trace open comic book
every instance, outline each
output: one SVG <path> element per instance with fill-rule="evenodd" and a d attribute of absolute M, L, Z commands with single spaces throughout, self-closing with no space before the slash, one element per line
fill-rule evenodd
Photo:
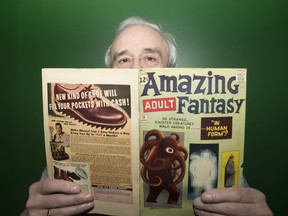
<path fill-rule="evenodd" d="M 42 70 L 44 127 L 46 158 L 49 177 L 53 179 L 61 179 L 78 183 L 84 191 L 91 191 L 94 195 L 95 207 L 90 213 L 131 216 L 142 215 L 193 215 L 192 201 L 204 192 L 213 188 L 239 187 L 241 183 L 244 151 L 244 138 L 246 95 L 246 68 L 187 68 L 129 69 L 59 69 L 47 68 Z"/>

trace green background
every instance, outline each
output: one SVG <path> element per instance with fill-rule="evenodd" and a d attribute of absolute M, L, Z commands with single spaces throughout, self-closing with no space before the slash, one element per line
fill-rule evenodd
<path fill-rule="evenodd" d="M 1 77 L 2 89 L 1 116 L 2 122 L 1 161 L 2 167 L 1 178 L 5 183 L 2 187 L 2 197 L 6 200 L 2 204 L 11 215 L 18 215 L 24 209 L 28 194 L 29 185 L 38 180 L 45 165 L 43 133 L 41 83 L 41 67 L 105 67 L 103 59 L 106 49 L 112 39 L 117 24 L 123 19 L 132 15 L 142 16 L 152 21 L 161 23 L 164 28 L 175 36 L 178 46 L 178 67 L 248 67 L 248 87 L 244 173 L 250 185 L 264 192 L 268 202 L 275 215 L 286 215 L 287 189 L 287 153 L 288 149 L 287 132 L 287 63 L 288 37 L 287 22 L 288 18 L 287 1 L 273 0 L 198 0 L 147 0 L 143 1 L 129 0 L 11 0 L 1 2 Z M 5 210 L 1 206 L 1 214 Z"/>

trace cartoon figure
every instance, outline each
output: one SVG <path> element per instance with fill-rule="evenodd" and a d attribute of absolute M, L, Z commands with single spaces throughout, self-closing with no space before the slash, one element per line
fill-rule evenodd
<path fill-rule="evenodd" d="M 212 152 L 207 149 L 208 150 L 204 150 L 199 156 L 199 153 L 194 153 L 190 155 L 190 169 L 189 169 L 191 180 L 191 187 L 193 187 L 195 197 L 199 196 L 204 191 L 206 191 L 212 189 L 217 176 L 217 160 L 216 156 L 214 156 Z"/>
<path fill-rule="evenodd" d="M 157 202 L 156 200 L 162 190 L 167 190 L 169 193 L 168 204 L 177 204 L 180 192 L 176 185 L 182 181 L 185 174 L 185 161 L 188 155 L 187 151 L 183 145 L 179 144 L 179 135 L 175 133 L 171 133 L 171 136 L 165 137 L 163 133 L 158 130 L 151 130 L 146 134 L 144 143 L 140 150 L 140 160 L 143 165 L 141 172 L 141 176 L 145 183 L 149 184 L 149 193 L 146 202 Z"/>
<path fill-rule="evenodd" d="M 228 187 L 232 187 L 235 183 L 235 172 L 234 157 L 235 156 L 231 155 L 228 160 L 225 167 L 225 185 L 223 186 Z"/>

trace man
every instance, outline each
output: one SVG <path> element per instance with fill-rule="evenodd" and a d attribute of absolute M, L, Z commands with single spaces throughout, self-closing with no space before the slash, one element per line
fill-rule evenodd
<path fill-rule="evenodd" d="M 69 147 L 70 145 L 70 138 L 69 134 L 64 132 L 62 128 L 62 124 L 58 122 L 56 124 L 55 123 L 56 133 L 53 138 L 53 142 L 62 143 L 60 144 L 66 147 Z"/>
<path fill-rule="evenodd" d="M 117 33 L 115 39 L 106 54 L 105 60 L 108 67 L 123 68 L 162 67 L 175 67 L 176 63 L 176 51 L 173 39 L 170 35 L 163 33 L 159 27 L 140 18 L 135 17 L 131 17 L 121 23 Z M 72 182 L 44 179 L 48 177 L 45 171 L 42 180 L 31 185 L 29 191 L 29 197 L 26 205 L 27 209 L 21 215 L 44 215 L 75 215 L 89 211 L 94 207 L 92 194 L 86 193 L 81 193 L 79 186 Z M 266 202 L 264 194 L 256 189 L 248 188 L 226 188 L 224 189 L 213 189 L 202 194 L 202 196 L 194 200 L 194 210 L 197 215 L 204 215 L 211 216 L 215 215 L 254 216 L 269 216 L 273 215 Z"/>

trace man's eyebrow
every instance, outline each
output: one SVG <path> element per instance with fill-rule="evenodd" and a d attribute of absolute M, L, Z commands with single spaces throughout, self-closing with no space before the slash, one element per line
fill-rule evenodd
<path fill-rule="evenodd" d="M 143 48 L 144 52 L 151 53 L 158 53 L 161 57 L 162 55 L 162 53 L 160 49 L 156 48 L 144 48 L 144 50 Z"/>
<path fill-rule="evenodd" d="M 128 50 L 124 50 L 120 52 L 115 54 L 113 59 L 114 61 L 119 57 L 129 53 Z"/>
<path fill-rule="evenodd" d="M 161 58 L 163 54 L 162 53 L 160 49 L 156 48 L 145 48 L 143 49 L 144 53 L 156 53 L 160 55 Z M 129 55 L 129 51 L 128 50 L 125 50 L 121 51 L 115 54 L 113 60 L 114 61 L 118 58 L 124 55 Z"/>

